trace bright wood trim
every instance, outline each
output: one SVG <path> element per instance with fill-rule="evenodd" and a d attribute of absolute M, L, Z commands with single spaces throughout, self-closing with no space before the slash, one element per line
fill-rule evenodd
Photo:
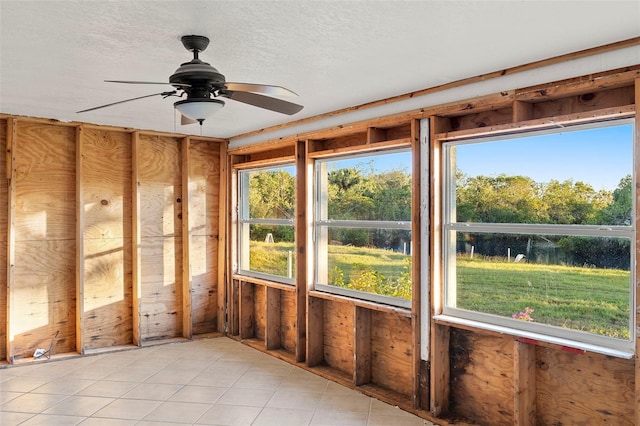
<path fill-rule="evenodd" d="M 182 308 L 183 312 L 182 319 L 182 336 L 188 339 L 193 338 L 192 307 L 192 278 L 190 256 L 191 228 L 189 219 L 189 215 L 191 199 L 189 188 L 190 160 L 190 137 L 184 137 L 181 142 L 181 167 L 182 195 L 181 212 L 182 218 L 181 222 L 182 238 Z"/>
<path fill-rule="evenodd" d="M 243 170 L 270 166 L 271 167 L 286 164 L 290 164 L 296 162 L 296 155 L 280 157 L 273 159 L 267 159 L 251 161 L 235 163 L 233 166 L 234 169 L 239 170 Z"/>
<path fill-rule="evenodd" d="M 83 127 L 79 125 L 76 129 L 76 311 L 76 349 L 78 353 L 84 354 L 84 288 L 85 284 L 84 231 L 84 221 L 83 178 L 82 173 L 84 165 L 83 132 Z"/>
<path fill-rule="evenodd" d="M 131 240 L 133 245 L 132 250 L 132 322 L 133 344 L 137 346 L 142 346 L 141 335 L 141 320 L 140 316 L 141 290 L 142 279 L 141 274 L 141 246 L 140 197 L 140 180 L 138 164 L 138 160 L 140 141 L 140 134 L 134 131 L 131 142 L 132 146 L 131 150 L 132 154 L 132 213 L 131 222 L 132 236 Z"/>
<path fill-rule="evenodd" d="M 14 117 L 7 120 L 7 131 L 6 135 L 7 143 L 7 172 L 8 184 L 7 243 L 7 274 L 6 315 L 6 359 L 9 364 L 14 363 L 13 346 L 14 328 L 12 316 L 15 281 L 14 269 L 15 263 L 15 221 L 16 201 L 15 162 L 16 158 L 18 121 Z"/>
<path fill-rule="evenodd" d="M 254 277 L 243 275 L 233 274 L 232 279 L 237 281 L 249 283 L 266 287 L 270 288 L 274 288 L 278 289 L 282 291 L 295 292 L 295 288 L 293 285 L 276 282 Z"/>
<path fill-rule="evenodd" d="M 410 146 L 412 142 L 410 138 L 403 138 L 401 139 L 381 142 L 369 143 L 355 146 L 324 150 L 311 152 L 308 154 L 309 158 L 316 159 L 331 157 L 337 155 L 357 152 L 358 154 L 363 153 L 387 149 L 402 148 Z"/>

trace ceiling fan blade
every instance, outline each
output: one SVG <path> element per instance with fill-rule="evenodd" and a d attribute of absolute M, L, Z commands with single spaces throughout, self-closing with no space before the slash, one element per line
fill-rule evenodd
<path fill-rule="evenodd" d="M 132 81 L 112 80 L 103 80 L 106 82 L 116 83 L 129 84 L 139 84 L 160 85 L 169 85 L 186 87 L 190 87 L 192 85 L 188 84 L 178 83 L 160 82 L 156 82 L 136 81 Z"/>
<path fill-rule="evenodd" d="M 303 109 L 303 106 L 286 101 L 254 93 L 241 91 L 239 92 L 230 92 L 229 97 L 233 100 L 269 110 L 289 115 L 293 115 Z"/>
<path fill-rule="evenodd" d="M 233 91 L 250 92 L 263 94 L 277 96 L 298 96 L 295 92 L 280 86 L 266 85 L 260 84 L 246 83 L 230 82 L 226 82 L 225 85 L 228 90 Z"/>
<path fill-rule="evenodd" d="M 162 92 L 128 99 L 107 104 L 87 109 L 75 112 L 78 113 L 82 113 L 99 109 L 119 104 L 136 100 L 156 96 L 161 95 L 165 97 L 170 96 L 176 93 L 176 91 L 172 91 L 170 92 Z"/>
<path fill-rule="evenodd" d="M 181 115 L 181 125 L 186 125 L 193 124 L 197 123 L 197 120 L 192 119 L 183 115 Z"/>

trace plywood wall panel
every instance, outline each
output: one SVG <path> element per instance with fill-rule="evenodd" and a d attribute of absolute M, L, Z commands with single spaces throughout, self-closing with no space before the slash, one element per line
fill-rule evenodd
<path fill-rule="evenodd" d="M 52 336 L 59 331 L 53 353 L 76 352 L 76 287 L 76 128 L 35 122 L 18 121 L 12 152 L 14 158 L 12 184 L 15 191 L 14 228 L 15 243 L 11 249 L 14 256 L 12 272 L 11 305 L 11 333 L 13 337 L 13 358 L 32 356 L 36 347 L 48 346 Z"/>
<path fill-rule="evenodd" d="M 141 238 L 163 236 L 178 236 L 182 235 L 181 224 L 182 199 L 181 162 L 181 139 L 173 138 L 141 135 L 139 140 L 138 169 L 140 200 Z"/>
<path fill-rule="evenodd" d="M 131 135 L 123 132 L 112 132 L 94 129 L 83 129 L 82 138 L 82 204 L 82 210 L 84 225 L 83 238 L 122 238 L 131 236 Z"/>
<path fill-rule="evenodd" d="M 353 361 L 354 357 L 353 337 L 354 325 L 354 308 L 351 304 L 328 300 L 324 300 L 323 319 L 324 328 L 323 332 L 324 350 L 324 360 L 326 364 L 339 370 L 349 375 L 353 375 L 354 369 Z"/>
<path fill-rule="evenodd" d="M 371 311 L 371 382 L 409 397 L 413 390 L 412 366 L 413 358 L 413 347 L 410 318 L 403 317 L 385 312 Z"/>
<path fill-rule="evenodd" d="M 12 290 L 12 312 L 13 354 L 16 359 L 32 356 L 36 348 L 48 348 L 52 337 L 58 332 L 53 353 L 63 353 L 75 351 L 75 241 L 56 240 L 48 241 L 23 241 L 16 243 L 14 272 L 15 280 Z"/>
<path fill-rule="evenodd" d="M 83 241 L 83 251 L 81 259 L 83 306 L 83 343 L 85 349 L 101 348 L 132 343 L 132 270 L 131 217 L 132 213 L 131 180 L 131 134 L 88 128 L 81 132 L 80 186 L 81 190 L 79 197 L 82 228 L 80 234 Z"/>
<path fill-rule="evenodd" d="M 181 225 L 181 212 L 182 194 L 181 185 L 161 182 L 143 182 L 139 185 L 140 197 L 141 237 L 179 236 L 182 234 Z"/>
<path fill-rule="evenodd" d="M 140 308 L 140 328 L 141 340 L 154 340 L 182 336 L 183 292 L 182 225 L 181 221 L 182 211 L 181 138 L 139 135 L 137 158 L 138 195 L 140 202 L 140 287 L 141 291 Z"/>
<path fill-rule="evenodd" d="M 20 122 L 18 126 L 15 169 L 14 176 L 16 187 L 15 235 L 16 241 L 35 240 L 49 240 L 60 239 L 75 240 L 75 215 L 75 196 L 76 128 L 27 122 Z"/>
<path fill-rule="evenodd" d="M 140 171 L 140 180 L 148 182 L 161 182 L 176 185 L 181 185 L 181 138 L 157 136 L 140 134 L 140 150 L 142 155 L 138 158 L 139 162 L 138 166 Z"/>
<path fill-rule="evenodd" d="M 635 416 L 635 402 L 633 392 L 628 391 L 634 387 L 634 361 L 591 353 L 587 354 L 577 354 L 539 346 L 536 353 L 537 361 L 536 387 L 537 391 L 537 423 L 546 425 L 561 424 L 600 424 L 633 425 Z"/>
<path fill-rule="evenodd" d="M 191 287 L 193 334 L 198 334 L 209 333 L 217 331 L 218 292 L 217 273 L 217 251 L 218 243 L 217 239 L 210 236 L 191 235 L 190 239 L 191 243 L 190 248 L 190 264 L 192 280 Z"/>
<path fill-rule="evenodd" d="M 207 142 L 192 142 L 190 146 L 189 195 L 190 193 L 189 208 L 190 232 L 195 235 L 218 237 L 219 227 L 219 202 L 220 180 L 220 145 Z"/>
<path fill-rule="evenodd" d="M 85 349 L 102 348 L 132 343 L 132 290 L 131 239 L 115 238 L 107 239 L 87 239 L 84 243 L 84 323 Z"/>
<path fill-rule="evenodd" d="M 254 285 L 253 313 L 255 338 L 262 340 L 264 340 L 266 335 L 266 326 L 267 328 L 266 319 L 266 287 L 259 285 Z"/>
<path fill-rule="evenodd" d="M 141 274 L 142 278 L 141 289 L 140 324 L 142 340 L 155 340 L 159 339 L 177 337 L 182 335 L 182 257 L 181 253 L 182 243 L 181 238 L 160 238 L 144 238 L 141 244 Z"/>
<path fill-rule="evenodd" d="M 471 420 L 480 424 L 503 425 L 514 425 L 513 392 L 514 387 L 513 374 L 513 338 L 509 336 L 499 336 L 462 330 L 452 329 L 450 345 L 451 353 L 451 395 L 450 408 L 458 415 Z"/>
<path fill-rule="evenodd" d="M 191 309 L 193 333 L 198 334 L 217 331 L 218 315 L 218 272 L 219 220 L 220 162 L 220 144 L 198 141 L 189 143 L 189 167 L 188 174 L 189 186 L 188 190 L 189 198 L 188 203 L 189 219 L 190 249 L 189 253 L 191 273 Z"/>

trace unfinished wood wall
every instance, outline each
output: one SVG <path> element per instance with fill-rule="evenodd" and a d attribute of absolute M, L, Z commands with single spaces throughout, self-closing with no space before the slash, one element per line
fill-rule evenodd
<path fill-rule="evenodd" d="M 227 144 L 221 140 L 127 131 L 121 129 L 6 116 L 0 118 L 0 145 L 8 154 L 0 158 L 3 183 L 0 187 L 0 264 L 5 270 L 0 291 L 0 357 L 10 363 L 31 361 L 35 348 L 48 349 L 53 338 L 53 356 L 96 351 L 222 331 L 224 306 L 224 287 L 219 288 L 221 249 L 224 227 L 219 218 L 223 183 L 220 175 Z"/>
<path fill-rule="evenodd" d="M 88 128 L 82 130 L 78 170 L 80 175 L 79 207 L 82 220 L 80 227 L 80 236 L 83 247 L 79 260 L 83 263 L 79 268 L 83 281 L 79 282 L 83 290 L 83 315 L 79 318 L 83 322 L 81 329 L 85 349 L 93 349 L 131 344 L 133 340 L 133 320 L 131 307 L 133 303 L 132 280 L 132 187 L 131 134 Z"/>
<path fill-rule="evenodd" d="M 257 146 L 235 148 L 229 151 L 232 170 L 286 162 L 297 164 L 297 281 L 295 287 L 239 275 L 230 277 L 230 334 L 247 344 L 404 409 L 441 424 L 452 423 L 494 425 L 640 424 L 640 363 L 637 355 L 630 360 L 520 339 L 513 336 L 432 319 L 442 308 L 442 284 L 437 213 L 439 179 L 437 161 L 440 140 L 545 128 L 562 121 L 575 123 L 636 116 L 636 106 L 640 100 L 640 65 L 633 67 L 531 87 L 504 91 L 498 94 L 442 105 L 265 142 Z M 313 287 L 313 259 L 308 254 L 311 243 L 312 188 L 308 171 L 314 160 L 338 154 L 357 153 L 400 147 L 414 148 L 414 209 L 420 210 L 419 175 L 430 169 L 430 201 L 421 214 L 429 214 L 429 246 L 419 244 L 420 213 L 414 214 L 413 295 L 412 309 L 403 309 L 315 291 Z M 417 149 L 419 119 L 430 120 L 430 153 L 421 159 Z M 427 304 L 432 316 L 429 326 L 430 342 L 421 334 L 420 311 Z M 429 300 L 420 299 L 419 275 L 427 275 L 432 284 L 428 290 Z M 420 250 L 427 250 L 432 263 L 420 266 Z M 421 346 L 428 347 L 429 360 L 421 360 Z M 230 218 L 233 223 L 234 195 L 230 196 Z M 228 243 L 233 256 L 235 241 L 232 237 Z M 305 332 L 290 332 L 293 326 Z M 283 314 L 271 314 L 278 307 Z"/>

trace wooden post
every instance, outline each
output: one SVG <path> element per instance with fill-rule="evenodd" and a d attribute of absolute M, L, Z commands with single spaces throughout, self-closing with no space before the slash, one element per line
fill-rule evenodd
<path fill-rule="evenodd" d="M 449 386 L 450 374 L 449 343 L 450 335 L 450 330 L 448 326 L 434 325 L 431 331 L 431 370 L 430 387 L 431 391 L 430 406 L 431 413 L 437 418 L 448 411 L 449 402 L 450 384 Z"/>
<path fill-rule="evenodd" d="M 420 122 L 414 119 L 411 123 L 412 182 L 412 218 L 412 224 L 411 233 L 412 237 L 410 255 L 411 253 L 412 277 L 411 327 L 413 348 L 413 357 L 411 377 L 413 378 L 412 406 L 417 409 L 427 407 L 420 407 L 421 394 L 427 390 L 421 388 L 421 350 L 423 344 L 421 334 L 422 323 L 421 318 L 422 302 L 421 298 L 422 292 L 422 261 L 421 220 L 422 195 L 421 188 L 421 167 Z M 423 272 L 428 274 L 428 269 Z"/>
<path fill-rule="evenodd" d="M 82 126 L 78 126 L 76 130 L 76 325 L 76 351 L 81 354 L 84 354 L 85 345 L 83 332 L 84 328 L 84 288 L 85 284 L 84 273 L 85 269 L 84 254 L 84 212 L 83 189 L 83 170 L 84 164 L 83 159 L 84 153 L 82 140 L 83 130 Z"/>
<path fill-rule="evenodd" d="M 271 287 L 266 287 L 266 315 L 265 338 L 265 346 L 267 350 L 272 350 L 281 348 L 281 290 Z"/>
<path fill-rule="evenodd" d="M 441 182 L 439 159 L 440 155 L 440 143 L 435 138 L 435 133 L 443 127 L 444 123 L 439 119 L 432 117 L 430 124 L 431 158 L 429 159 L 431 180 L 430 191 L 430 197 L 431 205 L 429 209 L 431 218 L 430 227 L 430 233 L 432 240 L 430 247 L 432 254 L 430 261 L 431 303 L 430 309 L 432 317 L 441 313 L 443 308 L 443 281 L 441 267 L 441 252 L 439 243 L 441 239 L 441 215 L 439 198 L 441 192 L 439 186 Z M 448 411 L 450 386 L 450 365 L 449 350 L 450 330 L 448 326 L 437 325 L 434 320 L 430 320 L 430 412 L 437 417 Z"/>
<path fill-rule="evenodd" d="M 309 288 L 313 281 L 310 270 L 307 266 L 313 263 L 307 258 L 314 250 L 306 250 L 313 243 L 310 237 L 312 233 L 310 229 L 313 211 L 311 206 L 312 198 L 312 163 L 307 161 L 307 141 L 298 141 L 295 148 L 296 162 L 296 220 L 295 225 L 296 275 L 296 319 L 297 331 L 295 357 L 297 362 L 302 362 L 306 359 L 307 327 L 307 296 Z"/>
<path fill-rule="evenodd" d="M 6 356 L 8 364 L 12 364 L 14 359 L 13 346 L 15 327 L 12 316 L 15 281 L 14 267 L 15 261 L 15 221 L 16 199 L 15 165 L 16 159 L 17 137 L 17 131 L 18 123 L 16 118 L 9 118 L 7 121 L 6 152 L 8 188 L 7 247 L 7 274 L 6 319 L 7 329 Z"/>
<path fill-rule="evenodd" d="M 533 104 L 529 102 L 520 101 L 516 99 L 513 103 L 513 112 L 512 116 L 513 122 L 517 123 L 517 122 L 529 120 L 533 119 Z"/>
<path fill-rule="evenodd" d="M 131 220 L 132 238 L 132 324 L 133 344 L 137 346 L 141 346 L 141 326 L 140 313 L 141 291 L 141 250 L 140 195 L 140 182 L 138 162 L 139 139 L 139 131 L 132 134 L 132 216 Z"/>
<path fill-rule="evenodd" d="M 181 168 L 182 200 L 181 207 L 182 253 L 182 307 L 183 311 L 182 324 L 182 336 L 190 340 L 193 336 L 192 325 L 192 278 L 190 256 L 190 248 L 191 234 L 189 217 L 190 193 L 189 189 L 190 157 L 190 138 L 186 137 L 182 139 L 181 148 Z"/>
<path fill-rule="evenodd" d="M 255 301 L 254 294 L 254 284 L 241 281 L 239 283 L 239 300 L 240 298 L 239 307 L 239 335 L 240 339 L 246 339 L 255 337 L 255 324 L 254 305 Z"/>
<path fill-rule="evenodd" d="M 231 265 L 229 244 L 226 237 L 234 234 L 227 231 L 230 224 L 227 214 L 231 209 L 228 203 L 229 198 L 228 173 L 227 143 L 220 143 L 219 158 L 220 169 L 218 174 L 220 175 L 218 193 L 219 200 L 218 207 L 218 248 L 217 252 L 218 256 L 216 260 L 217 268 L 217 292 L 218 296 L 217 305 L 217 331 L 222 333 L 231 331 L 227 328 L 231 320 L 231 316 L 227 313 L 231 310 L 229 300 L 233 293 L 231 290 L 232 282 L 230 278 Z"/>
<path fill-rule="evenodd" d="M 520 426 L 531 425 L 535 425 L 536 407 L 536 381 L 535 360 L 536 346 L 521 342 L 516 339 L 514 342 L 514 424 Z"/>
<path fill-rule="evenodd" d="M 355 313 L 354 342 L 354 374 L 353 381 L 356 386 L 366 384 L 371 382 L 371 369 L 372 365 L 371 346 L 371 310 L 359 307 L 354 305 Z"/>
<path fill-rule="evenodd" d="M 324 312 L 323 299 L 312 297 L 307 298 L 308 303 L 307 312 L 308 312 L 307 321 L 307 334 L 306 361 L 308 366 L 311 367 L 321 364 L 324 359 L 324 326 Z"/>

